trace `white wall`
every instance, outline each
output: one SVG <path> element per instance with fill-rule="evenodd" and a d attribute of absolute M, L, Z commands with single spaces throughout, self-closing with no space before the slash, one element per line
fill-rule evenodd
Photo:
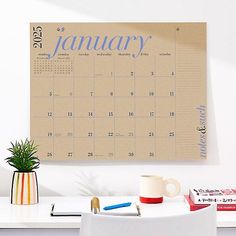
<path fill-rule="evenodd" d="M 159 22 L 166 21 L 172 22 L 177 21 L 206 21 L 208 25 L 208 160 L 199 162 L 175 162 L 137 163 L 121 163 L 117 164 L 103 163 L 81 164 L 77 162 L 69 162 L 59 163 L 55 162 L 42 164 L 38 172 L 41 194 L 46 195 L 56 194 L 61 195 L 77 195 L 91 192 L 95 194 L 136 194 L 138 190 L 138 176 L 143 173 L 153 173 L 176 178 L 183 184 L 182 193 L 186 192 L 190 186 L 236 187 L 236 148 L 236 91 L 236 0 L 162 0 L 89 0 L 3 0 L 0 4 L 0 107 L 1 111 L 0 116 L 0 195 L 8 195 L 11 181 L 12 169 L 5 164 L 4 160 L 8 155 L 6 149 L 11 141 L 29 136 L 29 87 L 30 79 L 29 70 L 30 66 L 29 51 L 29 22 L 34 21 L 56 22 L 71 21 L 75 22 L 122 21 L 155 21 Z"/>

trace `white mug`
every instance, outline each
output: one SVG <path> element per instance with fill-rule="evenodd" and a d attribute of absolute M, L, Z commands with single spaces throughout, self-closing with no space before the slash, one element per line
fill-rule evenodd
<path fill-rule="evenodd" d="M 140 202 L 144 203 L 148 203 L 152 204 L 157 203 L 162 203 L 163 201 L 163 196 L 170 197 L 174 197 L 178 195 L 180 191 L 180 184 L 177 180 L 173 179 L 163 179 L 163 177 L 154 175 L 142 175 L 140 178 L 140 193 L 139 198 L 140 196 Z M 172 185 L 175 187 L 175 191 L 169 191 L 167 188 L 168 185 Z"/>

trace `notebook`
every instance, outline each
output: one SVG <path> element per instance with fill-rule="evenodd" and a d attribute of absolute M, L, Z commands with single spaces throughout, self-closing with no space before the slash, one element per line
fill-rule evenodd
<path fill-rule="evenodd" d="M 90 206 L 89 204 L 69 203 L 56 203 L 52 205 L 50 216 L 82 216 L 83 213 L 87 213 L 91 212 Z M 129 207 L 125 207 L 109 210 L 105 211 L 104 209 L 103 211 L 103 205 L 100 210 L 101 210 L 99 214 L 104 215 L 123 216 L 140 216 L 140 213 L 139 206 L 135 204 L 137 203 L 132 202 L 132 203 Z"/>

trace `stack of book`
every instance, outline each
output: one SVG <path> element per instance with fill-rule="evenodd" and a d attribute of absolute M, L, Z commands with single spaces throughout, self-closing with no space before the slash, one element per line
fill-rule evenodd
<path fill-rule="evenodd" d="M 189 205 L 190 207 L 190 211 L 193 211 L 201 209 L 206 207 L 212 204 L 217 204 L 217 210 L 220 211 L 236 211 L 236 189 L 203 189 L 195 188 L 189 190 L 189 195 L 185 195 L 185 199 Z"/>

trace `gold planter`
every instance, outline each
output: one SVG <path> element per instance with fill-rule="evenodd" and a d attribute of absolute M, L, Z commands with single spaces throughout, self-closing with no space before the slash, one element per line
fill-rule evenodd
<path fill-rule="evenodd" d="M 38 189 L 38 185 L 36 172 L 32 171 L 33 172 L 21 172 L 15 171 L 13 175 L 12 181 L 11 194 L 11 204 L 23 205 L 27 205 L 36 204 L 39 202 Z"/>

